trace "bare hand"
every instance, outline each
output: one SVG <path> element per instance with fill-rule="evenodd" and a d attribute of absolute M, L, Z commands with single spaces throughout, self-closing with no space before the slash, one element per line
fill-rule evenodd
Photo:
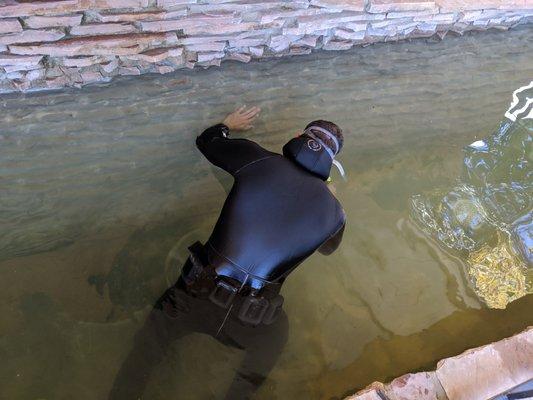
<path fill-rule="evenodd" d="M 247 130 L 253 127 L 252 124 L 255 119 L 259 116 L 260 111 L 261 111 L 259 107 L 253 107 L 247 108 L 246 106 L 242 106 L 232 113 L 225 118 L 223 122 L 230 130 L 241 131 Z"/>

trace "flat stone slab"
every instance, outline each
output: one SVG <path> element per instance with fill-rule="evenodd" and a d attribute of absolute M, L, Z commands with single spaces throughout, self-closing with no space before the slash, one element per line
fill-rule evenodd
<path fill-rule="evenodd" d="M 49 87 L 49 76 L 62 71 L 61 81 L 54 76 L 55 87 L 62 81 L 64 86 L 79 87 L 90 82 L 80 81 L 80 77 L 93 76 L 97 69 L 103 82 L 117 75 L 137 73 L 170 72 L 169 68 L 180 69 L 217 65 L 226 60 L 248 62 L 253 59 L 308 54 L 313 50 L 347 50 L 355 46 L 365 46 L 375 43 L 436 36 L 442 39 L 450 31 L 460 34 L 470 31 L 494 29 L 505 30 L 532 21 L 533 0 L 296 0 L 290 1 L 264 0 L 0 0 L 0 53 L 24 55 L 46 55 L 51 60 L 40 65 L 45 73 L 36 77 L 28 73 L 24 66 L 0 69 L 0 93 L 15 91 L 37 90 Z M 175 62 L 161 57 L 124 57 L 177 45 L 178 40 L 185 45 L 186 62 Z M 81 56 L 103 56 L 116 57 L 117 66 L 108 62 L 74 66 L 69 69 L 50 71 L 54 65 L 63 65 L 63 59 Z M 167 33 L 167 37 L 151 35 Z"/>
<path fill-rule="evenodd" d="M 373 13 L 387 12 L 410 11 L 417 11 L 430 10 L 435 8 L 435 1 L 413 0 L 371 0 L 369 4 L 369 11 Z"/>
<path fill-rule="evenodd" d="M 430 372 L 423 372 L 412 374 L 407 374 L 395 379 L 385 387 L 385 394 L 390 400 L 446 400 L 447 396 L 438 380 L 434 371 Z"/>
<path fill-rule="evenodd" d="M 528 9 L 533 8 L 533 2 L 530 0 L 483 0 L 479 1 L 465 0 L 436 0 L 436 4 L 443 12 L 452 11 L 474 10 L 491 9 Z"/>
<path fill-rule="evenodd" d="M 489 399 L 532 379 L 533 379 L 533 326 L 527 330 L 510 338 L 482 347 L 469 350 L 458 356 L 445 359 L 439 362 L 436 372 L 438 378 L 450 400 L 484 400 Z"/>
<path fill-rule="evenodd" d="M 523 383 L 530 382 L 533 387 L 533 326 L 524 331 L 509 338 L 484 346 L 468 350 L 457 356 L 444 359 L 438 363 L 436 371 L 407 374 L 395 379 L 387 385 L 376 382 L 345 400 L 488 400 L 519 387 L 530 388 Z"/>
<path fill-rule="evenodd" d="M 351 396 L 346 398 L 345 400 L 389 400 L 383 398 L 378 392 L 383 390 L 384 385 L 379 382 L 375 382 L 371 384 L 371 385 L 364 389 Z"/>

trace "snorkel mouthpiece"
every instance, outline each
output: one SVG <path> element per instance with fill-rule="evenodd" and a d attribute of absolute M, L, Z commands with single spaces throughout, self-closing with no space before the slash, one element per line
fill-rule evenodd
<path fill-rule="evenodd" d="M 334 159 L 332 162 L 332 163 L 338 170 L 343 180 L 346 182 L 347 180 L 345 171 L 342 165 L 339 161 Z"/>

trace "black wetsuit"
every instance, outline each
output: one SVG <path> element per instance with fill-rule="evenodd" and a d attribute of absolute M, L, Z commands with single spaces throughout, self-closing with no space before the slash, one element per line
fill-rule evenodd
<path fill-rule="evenodd" d="M 159 299 L 141 331 L 137 333 L 133 349 L 124 362 L 114 383 L 110 399 L 134 399 L 142 396 L 151 371 L 165 356 L 169 345 L 175 340 L 193 332 L 209 334 L 226 345 L 246 350 L 246 354 L 229 389 L 224 398 L 228 400 L 247 399 L 264 380 L 275 363 L 287 339 L 288 327 L 287 317 L 283 311 L 279 312 L 276 319 L 268 323 L 248 324 L 239 317 L 239 310 L 249 297 L 271 299 L 278 295 L 283 280 L 300 263 L 318 249 L 325 254 L 333 252 L 341 241 L 345 218 L 342 208 L 325 184 L 332 162 L 324 162 L 304 140 L 290 142 L 284 148 L 284 155 L 271 152 L 248 140 L 227 138 L 228 128 L 223 125 L 217 125 L 206 130 L 197 139 L 197 146 L 210 162 L 230 173 L 235 180 L 212 234 L 201 251 L 204 267 L 201 274 L 192 278 L 190 272 L 194 267 L 190 258 L 185 265 L 182 278 Z M 241 289 L 225 308 L 213 302 L 202 290 L 212 292 L 215 282 L 227 282 Z"/>
<path fill-rule="evenodd" d="M 234 184 L 227 198 L 213 232 L 206 245 L 209 263 L 215 268 L 217 274 L 230 277 L 258 289 L 268 282 L 274 282 L 284 278 L 300 263 L 323 245 L 322 251 L 327 253 L 334 250 L 340 241 L 345 221 L 343 209 L 324 181 L 323 172 L 304 160 L 291 159 L 291 154 L 284 156 L 268 151 L 251 140 L 225 138 L 224 134 L 227 129 L 224 125 L 217 125 L 206 130 L 197 139 L 197 146 L 210 162 L 230 173 L 234 178 Z"/>

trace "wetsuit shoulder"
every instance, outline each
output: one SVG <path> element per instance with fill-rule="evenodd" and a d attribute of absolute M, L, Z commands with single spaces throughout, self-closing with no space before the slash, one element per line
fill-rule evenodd
<path fill-rule="evenodd" d="M 258 161 L 277 155 L 276 153 L 270 152 L 251 140 L 236 138 L 238 139 L 229 138 L 229 129 L 224 124 L 219 124 L 205 130 L 196 140 L 196 144 L 198 148 L 207 159 L 214 165 L 234 175 L 245 167 Z"/>

